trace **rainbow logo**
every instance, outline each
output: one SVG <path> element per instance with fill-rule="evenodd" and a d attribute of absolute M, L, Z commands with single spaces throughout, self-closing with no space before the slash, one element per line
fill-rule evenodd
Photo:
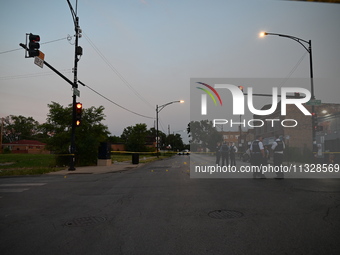
<path fill-rule="evenodd" d="M 201 82 L 197 82 L 197 83 L 207 87 L 208 88 L 215 94 L 218 99 L 221 106 L 222 106 L 222 101 L 220 96 L 216 90 L 211 86 L 207 84 Z M 208 94 L 211 98 L 213 101 L 216 106 L 217 104 L 217 103 L 216 99 L 212 93 L 207 89 L 199 87 L 196 87 L 201 90 L 202 90 Z"/>

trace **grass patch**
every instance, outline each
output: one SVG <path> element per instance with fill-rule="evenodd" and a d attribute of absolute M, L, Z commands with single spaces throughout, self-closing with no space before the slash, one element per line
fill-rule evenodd
<path fill-rule="evenodd" d="M 64 167 L 59 167 L 69 162 L 69 158 L 58 155 L 48 154 L 0 154 L 0 176 L 11 176 L 34 175 L 39 175 L 61 170 L 66 168 Z M 162 153 L 158 159 L 155 153 L 140 153 L 139 158 L 139 163 L 146 163 L 170 157 L 175 154 L 169 153 Z M 113 162 L 128 162 L 132 163 L 132 153 L 118 153 L 111 156 Z M 64 159 L 65 157 L 65 162 L 61 162 L 60 158 Z"/>
<path fill-rule="evenodd" d="M 36 175 L 43 174 L 64 169 L 55 167 L 56 164 L 55 155 L 47 154 L 0 154 L 0 176 L 28 175 Z"/>
<path fill-rule="evenodd" d="M 164 159 L 170 157 L 174 155 L 174 153 L 162 153 L 158 159 L 155 153 L 145 153 L 141 152 L 143 153 L 139 153 L 139 162 L 142 163 L 146 163 L 154 161 L 161 159 Z M 121 152 L 123 153 L 115 153 L 111 155 L 112 162 L 132 162 L 132 153 L 124 152 L 126 153 Z"/>

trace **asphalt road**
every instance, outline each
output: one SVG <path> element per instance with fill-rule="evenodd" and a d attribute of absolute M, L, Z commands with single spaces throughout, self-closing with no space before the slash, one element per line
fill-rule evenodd
<path fill-rule="evenodd" d="M 340 179 L 287 179 L 281 180 L 269 179 L 189 179 L 189 156 L 175 156 L 170 159 L 154 162 L 138 168 L 123 172 L 100 174 L 47 175 L 31 177 L 0 178 L 0 254 L 20 254 L 154 254 L 328 254 L 340 254 Z"/>

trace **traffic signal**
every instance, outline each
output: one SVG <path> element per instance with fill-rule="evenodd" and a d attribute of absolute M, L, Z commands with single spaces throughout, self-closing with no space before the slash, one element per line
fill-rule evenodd
<path fill-rule="evenodd" d="M 40 46 L 39 42 L 40 40 L 40 36 L 38 35 L 33 35 L 31 32 L 29 35 L 28 56 L 31 57 L 39 56 L 39 50 Z"/>
<path fill-rule="evenodd" d="M 314 130 L 317 131 L 318 127 L 317 115 L 314 111 L 312 114 L 312 125 Z"/>
<path fill-rule="evenodd" d="M 239 89 L 243 92 L 244 87 L 242 86 L 238 86 Z"/>
<path fill-rule="evenodd" d="M 80 126 L 81 125 L 82 109 L 82 104 L 79 102 L 77 102 L 75 108 L 76 106 L 76 117 L 75 122 L 76 120 L 76 126 Z"/>

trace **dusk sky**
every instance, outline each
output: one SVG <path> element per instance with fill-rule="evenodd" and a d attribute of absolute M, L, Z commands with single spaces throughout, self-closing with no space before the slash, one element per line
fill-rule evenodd
<path fill-rule="evenodd" d="M 312 42 L 314 73 L 314 78 L 330 78 L 335 82 L 326 84 L 315 82 L 315 96 L 324 103 L 339 103 L 340 57 L 340 4 L 268 0 L 247 1 L 209 0 L 183 0 L 179 1 L 155 0 L 103 0 L 99 1 L 79 0 L 78 5 L 79 24 L 83 32 L 78 44 L 83 48 L 83 55 L 78 64 L 78 79 L 117 104 L 146 117 L 139 116 L 123 109 L 101 97 L 88 88 L 79 85 L 80 97 L 76 100 L 83 103 L 84 108 L 105 106 L 106 124 L 113 135 L 120 136 L 124 128 L 139 123 L 146 123 L 149 129 L 154 126 L 156 105 L 162 105 L 175 100 L 185 100 L 184 104 L 175 104 L 165 107 L 160 113 L 160 130 L 167 134 L 169 124 L 171 133 L 185 130 L 190 120 L 190 78 L 309 78 L 309 55 L 303 47 L 293 40 L 276 36 L 258 37 L 261 31 L 291 35 Z M 47 105 L 53 101 L 66 106 L 72 102 L 72 87 L 46 66 L 42 69 L 34 64 L 34 59 L 24 58 L 24 50 L 20 48 L 19 43 L 25 43 L 25 33 L 31 33 L 41 35 L 40 49 L 45 55 L 45 60 L 73 81 L 74 49 L 74 37 L 70 43 L 66 38 L 74 35 L 74 25 L 67 1 L 18 0 L 8 1 L 0 0 L 0 30 L 3 39 L 0 45 L 0 117 L 11 115 L 21 115 L 33 118 L 41 123 L 45 122 L 48 111 Z M 71 0 L 74 9 L 77 1 Z"/>

